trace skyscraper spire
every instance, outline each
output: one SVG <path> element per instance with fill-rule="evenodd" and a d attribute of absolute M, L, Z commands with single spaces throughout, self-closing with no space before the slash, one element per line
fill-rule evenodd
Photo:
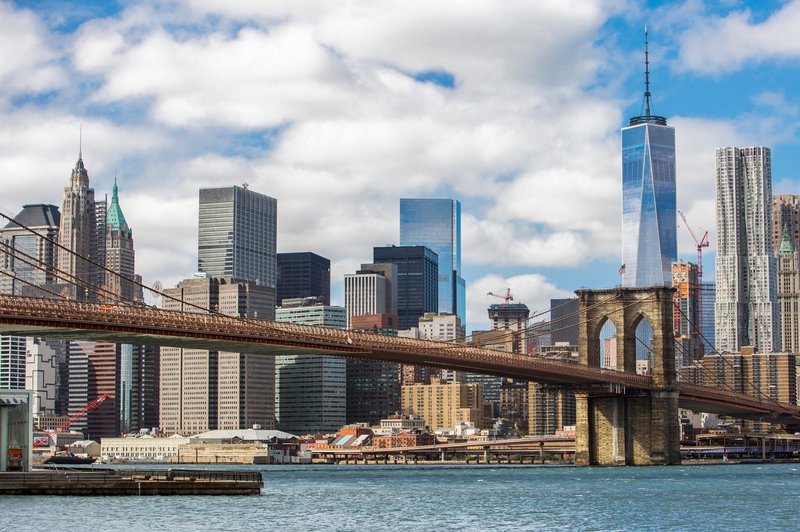
<path fill-rule="evenodd" d="M 82 160 L 82 123 L 81 121 L 79 128 L 79 161 Z"/>
<path fill-rule="evenodd" d="M 122 231 L 126 231 L 129 229 L 126 221 L 119 204 L 118 189 L 116 171 L 115 172 L 114 183 L 112 191 L 112 195 L 111 202 L 108 208 L 106 223 L 113 230 Z"/>
<path fill-rule="evenodd" d="M 651 93 L 650 93 L 649 70 L 649 60 L 648 37 L 648 32 L 646 24 L 644 31 L 645 39 L 645 91 L 644 95 L 645 115 L 643 115 L 650 118 L 651 112 L 650 99 Z"/>
<path fill-rule="evenodd" d="M 660 125 L 667 125 L 666 118 L 651 114 L 651 98 L 649 74 L 649 45 L 647 25 L 646 25 L 644 30 L 645 52 L 645 91 L 642 105 L 643 109 L 643 114 L 630 118 L 629 125 L 635 125 L 645 123 L 652 123 Z"/>

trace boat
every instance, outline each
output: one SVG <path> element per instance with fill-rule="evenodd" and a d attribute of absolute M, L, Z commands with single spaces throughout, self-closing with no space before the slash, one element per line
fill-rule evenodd
<path fill-rule="evenodd" d="M 68 465 L 82 465 L 91 464 L 95 462 L 97 458 L 88 456 L 79 456 L 72 453 L 60 453 L 52 456 L 43 462 L 45 464 Z"/>

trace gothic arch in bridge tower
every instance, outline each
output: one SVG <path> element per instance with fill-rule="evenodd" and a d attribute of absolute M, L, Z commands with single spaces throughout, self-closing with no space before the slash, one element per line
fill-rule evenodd
<path fill-rule="evenodd" d="M 677 412 L 678 396 L 674 349 L 673 318 L 673 289 L 665 287 L 645 288 L 617 288 L 604 290 L 580 290 L 576 292 L 579 299 L 579 363 L 600 368 L 600 331 L 608 320 L 616 326 L 617 370 L 636 374 L 636 329 L 645 320 L 651 324 L 653 332 L 650 374 L 653 386 L 649 391 L 617 388 L 589 389 L 576 395 L 577 405 L 576 463 L 605 465 L 618 464 L 634 465 L 679 463 L 679 432 Z"/>

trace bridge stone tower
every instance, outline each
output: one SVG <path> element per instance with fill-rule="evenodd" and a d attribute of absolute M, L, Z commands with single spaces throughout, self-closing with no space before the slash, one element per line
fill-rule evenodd
<path fill-rule="evenodd" d="M 636 329 L 641 321 L 647 319 L 653 327 L 652 363 L 651 368 L 652 390 L 609 389 L 603 390 L 587 390 L 576 394 L 576 446 L 575 463 L 585 465 L 671 465 L 680 463 L 678 407 L 678 393 L 675 360 L 673 318 L 673 288 L 659 286 L 647 288 L 618 288 L 602 290 L 578 290 L 579 306 L 579 362 L 591 366 L 600 367 L 600 331 L 606 321 L 611 321 L 616 328 L 617 356 L 617 371 L 636 373 Z"/>

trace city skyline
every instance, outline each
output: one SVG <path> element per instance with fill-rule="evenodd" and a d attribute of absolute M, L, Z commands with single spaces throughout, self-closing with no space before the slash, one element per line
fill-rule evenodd
<path fill-rule="evenodd" d="M 343 304 L 342 276 L 368 261 L 371 247 L 397 242 L 400 197 L 448 197 L 462 201 L 464 278 L 467 282 L 467 327 L 486 328 L 487 292 L 511 287 L 516 299 L 536 310 L 546 308 L 550 298 L 569 297 L 577 287 L 620 284 L 620 126 L 641 107 L 643 27 L 649 23 L 654 113 L 666 114 L 677 133 L 677 203 L 695 230 L 711 230 L 714 251 L 714 147 L 764 145 L 773 149 L 773 192 L 799 192 L 794 173 L 797 104 L 792 98 L 795 53 L 777 37 L 798 18 L 797 2 L 744 3 L 730 7 L 692 2 L 658 2 L 628 10 L 624 4 L 583 2 L 576 6 L 534 6 L 513 3 L 504 10 L 479 2 L 454 14 L 445 1 L 438 10 L 417 11 L 414 6 L 359 5 L 348 17 L 335 6 L 216 6 L 168 4 L 157 10 L 145 1 L 123 9 L 105 4 L 0 3 L 0 14 L 16 23 L 5 56 L 18 58 L 3 70 L 4 126 L 10 141 L 0 162 L 7 175 L 20 176 L 4 185 L 3 211 L 12 216 L 23 204 L 59 203 L 66 169 L 74 162 L 82 122 L 84 159 L 96 191 L 111 191 L 115 166 L 125 195 L 125 214 L 137 238 L 137 269 L 146 282 L 173 286 L 196 268 L 196 189 L 245 183 L 280 202 L 278 252 L 311 251 L 331 259 L 332 303 Z M 678 258 L 691 260 L 694 247 L 682 223 L 678 230 Z M 251 56 L 270 68 L 249 70 Z M 715 255 L 704 257 L 709 280 Z M 196 74 L 171 59 L 180 55 Z M 404 34 L 414 25 L 414 42 Z M 359 43 L 349 36 L 361 31 Z"/>

